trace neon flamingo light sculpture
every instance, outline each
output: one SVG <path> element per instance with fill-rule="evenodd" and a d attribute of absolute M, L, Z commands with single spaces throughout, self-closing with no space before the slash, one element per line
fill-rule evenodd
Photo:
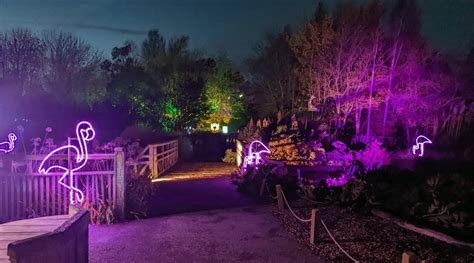
<path fill-rule="evenodd" d="M 0 152 L 7 153 L 12 152 L 15 147 L 15 141 L 17 140 L 17 136 L 13 133 L 9 133 L 11 134 L 8 134 L 8 141 L 4 142 L 0 142 Z"/>
<path fill-rule="evenodd" d="M 432 141 L 425 136 L 421 135 L 417 137 L 415 141 L 415 146 L 414 144 L 412 148 L 412 152 L 415 156 L 418 149 L 420 152 L 418 156 L 423 156 L 424 152 L 424 145 L 425 143 L 432 144 Z"/>
<path fill-rule="evenodd" d="M 39 173 L 43 174 L 47 174 L 55 170 L 59 170 L 64 173 L 58 181 L 60 184 L 69 189 L 70 200 L 71 204 L 75 203 L 74 195 L 80 204 L 81 204 L 85 196 L 81 190 L 74 186 L 73 173 L 79 170 L 86 165 L 88 158 L 87 142 L 91 141 L 95 136 L 95 131 L 90 123 L 86 121 L 82 121 L 77 124 L 76 128 L 76 132 L 79 148 L 73 145 L 69 141 L 68 145 L 63 146 L 49 153 L 40 164 Z M 68 152 L 72 152 L 76 155 L 75 164 L 68 168 L 58 165 L 53 165 L 46 168 L 47 164 L 53 156 L 61 154 L 64 150 L 68 150 Z M 69 182 L 67 184 L 65 181 L 68 175 Z"/>
<path fill-rule="evenodd" d="M 245 168 L 250 165 L 255 166 L 260 164 L 262 159 L 262 154 L 270 154 L 271 152 L 261 141 L 257 140 L 255 140 L 250 144 L 248 154 L 244 159 L 243 168 Z M 255 144 L 259 145 L 264 148 L 263 149 L 263 150 L 254 152 L 254 148 L 253 150 Z"/>

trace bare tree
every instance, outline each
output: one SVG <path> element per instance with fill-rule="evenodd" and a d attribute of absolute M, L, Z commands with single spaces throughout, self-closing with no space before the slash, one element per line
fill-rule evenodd
<path fill-rule="evenodd" d="M 102 61 L 102 57 L 100 53 L 94 50 L 90 44 L 70 33 L 54 31 L 47 31 L 43 33 L 43 44 L 46 49 L 46 60 L 45 71 L 46 87 L 48 91 L 64 99 L 68 98 L 78 103 L 85 102 L 90 105 L 99 98 L 95 97 L 102 94 L 105 96 L 105 82 L 103 78 L 104 74 L 100 74 L 100 65 Z M 94 92 L 87 92 L 92 89 L 94 89 Z"/>
<path fill-rule="evenodd" d="M 3 39 L 3 49 L 5 73 L 5 77 L 9 85 L 13 86 L 16 90 L 16 93 L 23 96 L 41 87 L 41 80 L 42 64 L 44 57 L 44 47 L 42 44 L 40 39 L 33 35 L 29 29 L 19 28 L 15 28 L 4 33 L 2 37 Z"/>

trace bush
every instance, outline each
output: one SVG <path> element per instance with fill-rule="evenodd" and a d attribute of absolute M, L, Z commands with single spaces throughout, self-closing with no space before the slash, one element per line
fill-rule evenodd
<path fill-rule="evenodd" d="M 149 178 L 142 176 L 135 173 L 129 173 L 129 176 L 127 177 L 126 200 L 126 214 L 127 218 L 136 218 L 134 219 L 146 218 L 148 214 L 148 201 L 151 195 L 152 191 L 152 184 Z"/>
<path fill-rule="evenodd" d="M 232 149 L 227 149 L 225 153 L 225 155 L 222 161 L 229 164 L 235 164 L 236 162 L 236 152 L 232 151 Z"/>
<path fill-rule="evenodd" d="M 266 180 L 266 183 L 272 195 L 275 195 L 275 186 L 279 184 L 282 188 L 286 196 L 291 199 L 291 198 L 296 196 L 297 183 L 295 178 L 288 175 L 288 171 L 277 166 L 272 164 L 267 164 L 256 167 L 250 167 L 243 171 L 239 171 L 233 174 L 233 180 L 238 186 L 239 191 L 240 191 L 254 195 L 258 195 L 260 191 L 263 181 Z M 264 189 L 264 194 L 268 191 Z"/>
<path fill-rule="evenodd" d="M 93 224 L 112 224 L 116 222 L 116 217 L 112 206 L 107 202 L 102 200 L 103 199 L 98 199 L 98 204 L 94 205 L 89 204 L 91 203 L 85 202 L 83 203 L 83 207 L 89 210 L 90 214 L 90 222 Z"/>
<path fill-rule="evenodd" d="M 474 179 L 470 174 L 474 168 L 472 164 L 455 162 L 446 161 L 441 164 L 436 164 L 429 161 L 421 161 L 414 171 L 400 169 L 393 167 L 384 167 L 383 169 L 370 171 L 359 176 L 336 191 L 340 191 L 337 199 L 340 203 L 360 208 L 369 208 L 376 207 L 395 214 L 414 223 L 430 227 L 470 242 L 474 241 L 474 203 Z"/>

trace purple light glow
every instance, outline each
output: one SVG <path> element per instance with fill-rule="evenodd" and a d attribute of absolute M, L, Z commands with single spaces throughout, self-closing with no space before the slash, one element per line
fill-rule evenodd
<path fill-rule="evenodd" d="M 4 142 L 0 142 L 0 152 L 7 153 L 12 152 L 15 147 L 15 141 L 17 140 L 17 136 L 13 133 L 9 133 L 8 136 L 8 140 Z"/>
<path fill-rule="evenodd" d="M 418 149 L 420 150 L 420 152 L 418 156 L 423 156 L 424 152 L 424 145 L 425 143 L 432 144 L 432 141 L 425 136 L 423 135 L 421 135 L 417 137 L 415 141 L 415 146 L 414 144 L 412 148 L 412 152 L 415 156 Z"/>
<path fill-rule="evenodd" d="M 47 174 L 54 170 L 59 170 L 64 173 L 57 182 L 70 190 L 70 203 L 74 205 L 74 196 L 76 197 L 78 202 L 82 203 L 84 196 L 83 192 L 81 190 L 74 186 L 73 176 L 73 172 L 79 170 L 84 167 L 88 160 L 88 152 L 86 143 L 92 140 L 95 136 L 95 131 L 90 123 L 86 121 L 82 121 L 77 124 L 76 129 L 76 133 L 77 139 L 79 143 L 79 148 L 73 145 L 69 141 L 69 144 L 56 149 L 48 154 L 43 160 L 40 165 L 39 169 L 39 173 L 43 174 Z M 69 168 L 58 165 L 53 165 L 47 168 L 46 167 L 46 163 L 56 154 L 61 154 L 64 150 L 68 150 L 68 153 L 73 151 L 76 155 L 76 163 Z M 68 174 L 69 175 L 69 184 L 64 183 L 64 180 Z"/>
<path fill-rule="evenodd" d="M 262 154 L 270 154 L 271 152 L 261 141 L 257 140 L 255 140 L 249 145 L 249 149 L 248 154 L 244 159 L 243 167 L 244 169 L 248 166 L 256 166 L 260 164 L 262 159 Z M 260 145 L 260 146 L 264 148 L 263 150 L 254 152 L 254 144 Z"/>
<path fill-rule="evenodd" d="M 325 179 L 326 183 L 328 186 L 329 187 L 333 187 L 345 185 L 350 179 L 349 178 L 346 174 L 343 174 L 343 175 L 337 178 L 329 178 Z"/>

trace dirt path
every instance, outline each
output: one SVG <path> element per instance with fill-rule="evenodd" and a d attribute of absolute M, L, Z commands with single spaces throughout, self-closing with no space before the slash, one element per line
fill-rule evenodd
<path fill-rule="evenodd" d="M 161 182 L 155 185 L 155 193 L 150 203 L 151 213 L 155 218 L 112 225 L 108 226 L 104 225 L 100 226 L 94 225 L 90 227 L 90 262 L 227 262 L 322 262 L 305 247 L 301 246 L 282 226 L 278 218 L 273 216 L 268 205 L 256 203 L 254 199 L 249 198 L 239 193 L 231 182 L 229 176 L 216 177 L 218 178 Z"/>
<path fill-rule="evenodd" d="M 297 243 L 280 224 L 279 220 L 272 215 L 267 206 L 252 207 L 212 210 L 149 219 L 113 225 L 90 226 L 90 262 L 322 262 L 306 248 Z"/>

